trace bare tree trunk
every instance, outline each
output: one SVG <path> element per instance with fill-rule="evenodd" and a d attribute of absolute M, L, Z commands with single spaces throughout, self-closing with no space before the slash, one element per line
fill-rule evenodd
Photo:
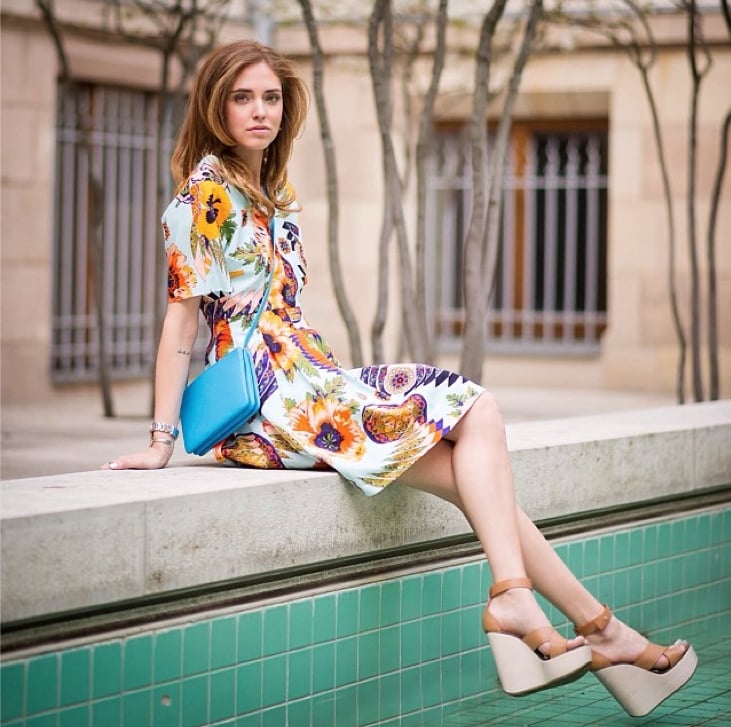
<path fill-rule="evenodd" d="M 414 66 L 420 54 L 425 33 L 426 22 L 417 22 L 414 36 L 408 44 L 405 51 L 400 78 L 400 89 L 403 108 L 402 112 L 404 128 L 409 129 L 413 118 L 412 83 Z M 403 168 L 402 185 L 405 192 L 410 187 L 413 156 L 413 150 L 415 143 L 411 133 L 405 133 L 403 137 Z"/>
<path fill-rule="evenodd" d="M 649 76 L 649 72 L 656 58 L 656 44 L 643 10 L 632 0 L 624 0 L 642 24 L 650 47 L 650 56 L 648 60 L 643 60 L 642 53 L 636 34 L 632 34 L 632 40 L 628 46 L 623 46 L 616 38 L 612 38 L 618 47 L 624 47 L 634 65 L 639 71 L 652 119 L 653 133 L 661 175 L 668 230 L 668 262 L 667 275 L 671 313 L 679 346 L 676 379 L 676 399 L 679 404 L 685 403 L 685 375 L 687 355 L 687 340 L 679 306 L 676 279 L 676 230 L 673 201 L 667 159 L 657 105 Z"/>
<path fill-rule="evenodd" d="M 696 53 L 698 37 L 700 31 L 695 0 L 691 0 L 685 4 L 688 15 L 688 59 L 691 69 L 692 87 L 690 111 L 688 165 L 688 189 L 687 200 L 688 238 L 690 265 L 690 328 L 693 393 L 696 401 L 704 401 L 701 355 L 701 332 L 700 279 L 698 260 L 697 241 L 696 206 L 698 100 L 703 76 L 710 66 L 710 57 L 705 53 L 706 64 L 703 69 L 699 68 Z"/>
<path fill-rule="evenodd" d="M 684 325 L 681 316 L 676 279 L 676 230 L 673 199 L 662 131 L 654 93 L 649 77 L 649 73 L 656 60 L 656 43 L 644 9 L 634 0 L 623 0 L 642 29 L 645 37 L 641 38 L 630 17 L 622 17 L 619 22 L 608 22 L 606 18 L 598 19 L 594 17 L 582 18 L 575 16 L 567 17 L 560 12 L 552 11 L 548 17 L 558 22 L 579 25 L 608 38 L 614 46 L 626 52 L 639 73 L 651 116 L 653 133 L 662 183 L 664 205 L 667 219 L 668 249 L 668 262 L 667 273 L 670 307 L 678 344 L 678 360 L 676 372 L 676 399 L 680 405 L 685 402 L 685 376 L 687 353 L 687 344 Z"/>
<path fill-rule="evenodd" d="M 390 48 L 392 41 L 390 0 L 376 0 L 369 22 L 368 47 L 369 58 L 379 130 L 382 144 L 384 171 L 384 182 L 386 193 L 389 197 L 396 234 L 400 261 L 400 288 L 404 331 L 412 359 L 421 361 L 425 360 L 425 327 L 422 311 L 416 311 L 411 265 L 403 207 L 402 183 L 400 178 L 390 129 L 391 113 L 391 99 L 389 85 L 391 78 Z M 379 50 L 378 33 L 382 26 L 384 50 Z"/>
<path fill-rule="evenodd" d="M 426 94 L 421 112 L 416 150 L 417 208 L 416 233 L 416 304 L 426 320 L 429 308 L 427 302 L 428 293 L 426 289 L 426 221 L 427 199 L 427 165 L 434 137 L 433 128 L 434 107 L 446 55 L 447 0 L 440 0 L 436 21 L 436 39 L 430 84 Z M 433 341 L 430 332 L 430 326 L 426 323 L 425 362 L 431 363 L 434 359 Z"/>
<path fill-rule="evenodd" d="M 363 356 L 360 335 L 358 329 L 357 322 L 347 297 L 340 259 L 338 240 L 339 222 L 338 187 L 337 170 L 334 143 L 324 98 L 323 79 L 324 79 L 323 56 L 317 32 L 317 28 L 310 0 L 298 0 L 308 33 L 313 60 L 313 89 L 318 116 L 325 164 L 328 207 L 328 250 L 332 282 L 339 309 L 347 330 L 350 348 L 350 354 L 353 366 L 358 367 L 363 366 Z"/>
<path fill-rule="evenodd" d="M 156 133 L 156 197 L 158 210 L 163 211 L 169 201 L 169 158 L 165 151 L 165 131 L 176 127 L 175 121 L 183 107 L 186 82 L 193 73 L 201 56 L 213 47 L 225 15 L 229 0 L 214 0 L 208 3 L 197 0 L 177 0 L 162 13 L 156 0 L 132 0 L 135 9 L 147 19 L 159 31 L 157 35 L 141 37 L 136 30 L 129 30 L 126 25 L 130 18 L 129 5 L 118 0 L 110 0 L 115 33 L 132 43 L 141 44 L 155 49 L 161 53 L 161 74 L 157 97 L 158 115 Z M 157 342 L 161 334 L 166 308 L 165 295 L 153 296 L 153 340 Z M 160 246 L 154 260 L 154 278 L 164 285 L 166 273 L 166 260 Z M 174 57 L 180 62 L 180 78 L 176 88 L 171 88 L 171 65 Z M 150 398 L 148 404 L 150 415 L 154 408 L 155 386 L 155 372 L 154 365 L 150 375 Z"/>
<path fill-rule="evenodd" d="M 709 368 L 709 400 L 718 400 L 720 395 L 719 345 L 718 326 L 717 276 L 715 251 L 716 247 L 716 223 L 727 162 L 729 133 L 731 128 L 731 108 L 726 114 L 721 131 L 718 162 L 712 190 L 707 235 L 707 263 L 708 289 L 707 293 Z M 721 6 L 728 31 L 731 36 L 731 14 L 727 0 L 721 0 Z"/>
<path fill-rule="evenodd" d="M 720 4 L 726 25 L 731 33 L 731 10 L 729 9 L 729 5 L 727 0 L 721 0 Z"/>
<path fill-rule="evenodd" d="M 505 171 L 505 163 L 514 106 L 523 72 L 528 59 L 543 5 L 542 0 L 536 0 L 532 3 L 519 51 L 514 64 L 505 99 L 497 134 L 488 190 L 488 202 L 485 245 L 483 265 L 483 275 L 487 285 L 488 295 L 485 301 L 486 307 L 495 284 L 497 273 L 497 263 L 500 244 L 500 223 Z"/>
<path fill-rule="evenodd" d="M 504 11 L 506 0 L 494 0 L 493 4 L 483 21 L 476 55 L 475 86 L 472 116 L 470 126 L 470 137 L 472 153 L 472 211 L 465 244 L 465 263 L 464 276 L 465 306 L 466 311 L 463 348 L 459 368 L 463 374 L 477 383 L 481 382 L 486 330 L 486 286 L 483 277 L 482 259 L 487 217 L 486 172 L 487 141 L 486 122 L 492 42 L 497 24 Z"/>
<path fill-rule="evenodd" d="M 716 225 L 721 193 L 727 162 L 729 132 L 731 125 L 731 109 L 726 114 L 722 130 L 718 164 L 714 180 L 709 217 L 707 237 L 707 263 L 708 289 L 707 294 L 709 366 L 709 400 L 719 400 L 720 394 L 718 315 L 716 261 L 715 253 L 716 241 Z"/>
<path fill-rule="evenodd" d="M 104 323 L 104 309 L 102 279 L 104 266 L 103 247 L 101 239 L 101 225 L 103 218 L 103 197 L 99 180 L 94 176 L 92 151 L 88 128 L 84 127 L 80 136 L 80 149 L 85 161 L 91 195 L 91 204 L 87 210 L 89 237 L 87 241 L 90 277 L 95 309 L 95 317 L 97 340 L 98 376 L 104 417 L 115 417 L 111 388 L 111 380 L 107 350 L 107 333 Z M 45 0 L 35 0 L 43 17 L 55 47 L 59 66 L 64 102 L 73 97 L 72 82 L 68 60 L 58 22 L 49 3 Z"/>
<path fill-rule="evenodd" d="M 394 231 L 393 202 L 384 185 L 383 206 L 383 214 L 378 249 L 378 272 L 376 309 L 371 326 L 372 359 L 377 362 L 384 361 L 386 357 L 383 337 L 388 314 L 390 270 L 389 266 L 391 237 Z M 411 122 L 412 115 L 411 82 L 413 78 L 413 69 L 418 56 L 425 33 L 425 24 L 419 23 L 416 28 L 414 36 L 407 45 L 399 84 L 403 107 L 402 112 L 404 127 L 408 128 Z M 409 188 L 413 155 L 412 150 L 413 144 L 411 134 L 403 134 L 403 174 L 401 178 L 402 194 Z M 390 43 L 384 47 L 385 63 L 393 63 L 395 53 L 394 44 Z M 403 336 L 398 341 L 397 357 L 407 357 Z M 393 109 L 389 109 L 389 117 L 392 117 Z M 403 310 L 401 314 L 403 321 L 404 317 Z"/>
<path fill-rule="evenodd" d="M 383 212 L 378 247 L 378 272 L 376 309 L 371 326 L 372 361 L 380 363 L 386 360 L 383 336 L 388 315 L 390 282 L 390 242 L 395 226 L 393 209 L 394 199 L 386 182 L 387 174 L 385 152 L 382 160 L 383 186 Z M 375 27 L 369 24 L 369 59 L 372 78 L 375 67 L 382 75 L 384 67 L 389 69 L 386 78 L 390 77 L 390 69 L 393 60 L 393 46 L 390 33 L 390 14 L 385 18 L 379 20 Z M 383 93 L 383 107 L 376 110 L 386 116 L 388 127 L 392 122 L 393 111 L 389 94 Z M 381 57 L 378 56 L 378 25 L 383 19 L 384 25 L 384 46 Z M 373 80 L 374 94 L 376 82 Z"/>
<path fill-rule="evenodd" d="M 392 202 L 384 184 L 383 205 L 384 210 L 378 246 L 378 270 L 376 311 L 371 326 L 371 336 L 372 358 L 373 362 L 384 362 L 386 357 L 383 341 L 383 335 L 387 318 L 389 294 L 389 245 L 394 226 L 392 206 Z"/>
<path fill-rule="evenodd" d="M 653 124 L 653 133 L 661 174 L 668 229 L 668 250 L 669 254 L 667 274 L 671 312 L 678 341 L 678 359 L 676 379 L 676 399 L 679 404 L 683 404 L 685 400 L 685 374 L 687 355 L 687 341 L 685 331 L 680 312 L 676 279 L 676 230 L 672 197 L 668 167 L 661 127 L 655 99 L 649 79 L 648 69 L 643 66 L 638 66 L 651 113 Z"/>
<path fill-rule="evenodd" d="M 167 157 L 163 154 L 165 133 L 167 116 L 170 111 L 170 101 L 169 84 L 171 53 L 170 46 L 163 48 L 161 62 L 161 80 L 157 95 L 156 158 L 156 189 L 157 209 L 160 214 L 167 204 L 165 181 L 169 175 Z M 154 341 L 158 341 L 161 335 L 166 305 L 166 296 L 155 294 L 153 298 L 153 321 Z M 161 245 L 157 245 L 154 260 L 154 279 L 162 284 L 166 281 L 166 259 Z M 154 414 L 155 384 L 155 366 L 153 365 L 150 375 L 150 396 L 148 404 L 148 413 L 151 418 Z M 182 31 L 182 24 L 178 23 L 175 42 Z"/>

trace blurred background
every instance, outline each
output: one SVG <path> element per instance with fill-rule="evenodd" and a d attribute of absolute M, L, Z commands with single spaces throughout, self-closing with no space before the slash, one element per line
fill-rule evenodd
<path fill-rule="evenodd" d="M 128 430 L 143 443 L 152 400 L 151 372 L 165 297 L 166 272 L 158 217 L 173 193 L 167 163 L 192 74 L 207 49 L 236 38 L 257 38 L 290 56 L 311 88 L 310 116 L 289 168 L 298 195 L 310 278 L 305 294 L 306 314 L 348 366 L 409 359 L 456 369 L 503 395 L 508 420 L 729 397 L 731 390 L 731 196 L 726 168 L 731 97 L 731 23 L 727 2 L 494 2 L 271 1 L 7 0 L 2 7 L 2 390 L 3 478 L 22 472 L 63 434 L 94 457 L 118 446 Z"/>

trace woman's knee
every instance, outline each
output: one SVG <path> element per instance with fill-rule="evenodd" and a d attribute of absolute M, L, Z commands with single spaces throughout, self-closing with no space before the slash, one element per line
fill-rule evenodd
<path fill-rule="evenodd" d="M 488 435 L 504 436 L 504 421 L 500 407 L 494 395 L 487 391 L 484 391 L 473 404 L 463 421 L 465 428 L 474 428 L 480 432 L 483 436 Z"/>

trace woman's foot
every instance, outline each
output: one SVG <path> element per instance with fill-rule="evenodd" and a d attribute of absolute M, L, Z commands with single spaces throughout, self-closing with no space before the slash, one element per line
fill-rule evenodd
<path fill-rule="evenodd" d="M 536 601 L 532 591 L 529 586 L 510 588 L 490 598 L 486 610 L 500 625 L 503 632 L 522 637 L 531 632 L 541 628 L 552 628 L 551 624 L 545 614 Z M 567 650 L 572 650 L 587 644 L 587 640 L 582 635 L 567 640 L 566 644 Z M 550 656 L 550 639 L 539 645 L 538 650 L 545 656 Z"/>
<path fill-rule="evenodd" d="M 584 642 L 583 636 L 568 642 L 554 630 L 533 598 L 530 581 L 526 578 L 518 578 L 494 583 L 490 590 L 490 600 L 483 613 L 483 627 L 487 634 L 496 664 L 498 674 L 502 687 L 507 693 L 518 696 L 574 680 L 587 671 L 591 663 L 591 650 Z"/>
<path fill-rule="evenodd" d="M 586 638 L 592 649 L 592 672 L 630 715 L 639 717 L 648 714 L 690 680 L 697 668 L 697 657 L 692 647 L 686 641 L 677 641 L 672 646 L 664 647 L 652 643 L 614 617 L 606 606 L 598 617 L 576 628 L 576 632 Z"/>
<path fill-rule="evenodd" d="M 614 664 L 621 663 L 633 664 L 645 651 L 650 642 L 643 636 L 610 613 L 606 625 L 601 629 L 585 635 L 586 642 L 591 646 L 593 650 L 604 656 L 609 661 Z M 671 665 L 668 656 L 662 654 L 655 664 L 654 670 L 660 672 L 668 669 Z M 691 645 L 685 641 L 679 641 L 675 644 L 684 654 Z"/>

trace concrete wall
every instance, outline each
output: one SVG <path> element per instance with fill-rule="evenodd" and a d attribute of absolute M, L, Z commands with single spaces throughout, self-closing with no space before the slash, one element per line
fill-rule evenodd
<path fill-rule="evenodd" d="M 463 516 L 455 507 L 432 496 L 395 485 L 369 499 L 331 473 L 245 470 L 206 465 L 175 467 L 153 472 L 101 471 L 2 481 L 2 618 L 5 622 L 191 587 L 393 548 L 471 532 Z M 731 402 L 711 403 L 508 425 L 507 432 L 519 501 L 535 520 L 622 506 L 731 484 Z"/>
<path fill-rule="evenodd" d="M 536 55 L 527 68 L 517 109 L 519 119 L 607 115 L 610 135 L 609 324 L 599 355 L 593 358 L 560 357 L 488 356 L 484 383 L 488 385 L 540 385 L 673 392 L 678 350 L 668 300 L 668 248 L 666 222 L 649 114 L 638 74 L 624 55 L 595 46 L 576 46 L 568 52 Z M 2 63 L 2 400 L 9 403 L 44 401 L 54 393 L 48 376 L 52 269 L 51 248 L 56 58 L 48 34 L 36 20 L 32 2 L 13 0 L 3 5 Z M 363 28 L 327 27 L 321 31 L 327 54 L 326 89 L 337 152 L 341 187 L 340 246 L 347 284 L 363 336 L 367 339 L 376 302 L 376 248 L 382 211 L 381 156 L 372 103 Z M 313 110 L 290 169 L 304 207 L 303 224 L 312 284 L 305 294 L 308 316 L 348 363 L 347 332 L 338 314 L 330 282 L 326 246 L 326 203 L 318 124 Z M 687 160 L 688 70 L 683 50 L 674 46 L 684 26 L 664 19 L 662 36 L 668 43 L 652 72 L 670 165 L 677 231 L 677 282 L 683 319 L 688 320 L 687 220 L 684 202 Z M 714 62 L 703 85 L 699 117 L 698 240 L 701 272 L 705 277 L 705 240 L 711 179 L 716 167 L 720 124 L 728 105 L 731 52 L 727 45 L 714 47 Z M 86 33 L 68 34 L 72 70 L 77 77 L 153 87 L 159 71 L 154 52 L 130 48 Z M 718 222 L 717 255 L 723 396 L 731 396 L 731 246 L 731 184 L 726 180 Z M 469 59 L 454 57 L 446 69 L 439 107 L 441 116 L 467 114 L 472 73 Z M 279 31 L 276 44 L 299 59 L 304 76 L 310 79 L 306 37 L 296 26 Z M 75 24 L 94 24 L 96 3 L 65 3 Z M 388 357 L 396 358 L 398 321 L 391 305 Z M 707 34 L 723 42 L 724 32 L 720 16 L 707 23 Z M 228 24 L 222 39 L 251 35 L 242 25 Z M 456 45 L 470 46 L 463 30 L 451 36 Z M 441 364 L 456 367 L 457 357 L 444 354 Z M 495 78 L 504 77 L 504 70 L 497 64 Z"/>

